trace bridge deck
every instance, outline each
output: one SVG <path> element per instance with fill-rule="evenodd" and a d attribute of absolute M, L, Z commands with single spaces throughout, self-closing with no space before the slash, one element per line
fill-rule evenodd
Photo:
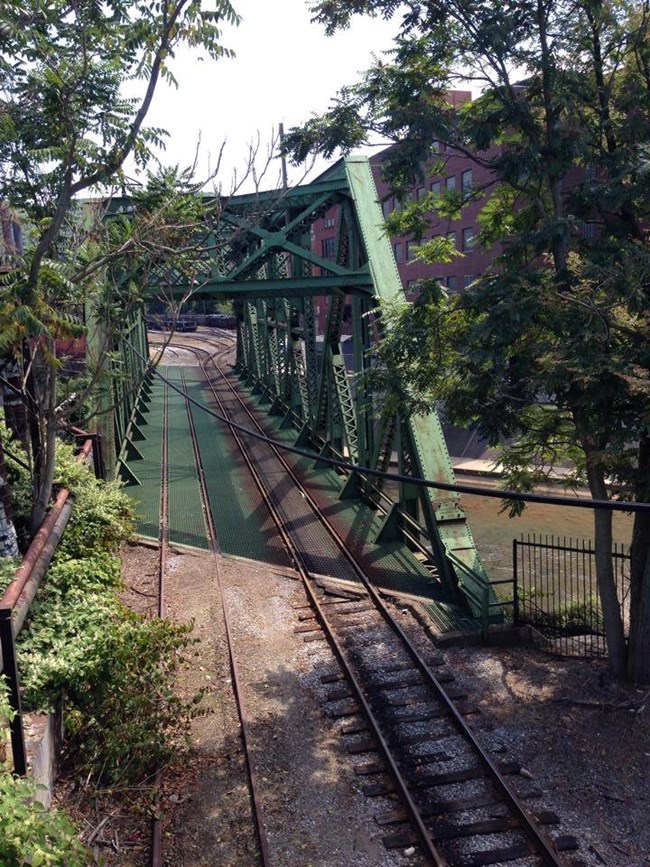
<path fill-rule="evenodd" d="M 440 632 L 476 630 L 477 626 L 449 598 L 445 589 L 402 542 L 376 544 L 374 540 L 382 520 L 368 506 L 356 499 L 338 500 L 342 479 L 333 469 L 318 467 L 309 459 L 287 454 L 288 459 L 308 486 L 319 505 L 326 513 L 376 585 L 386 591 L 418 598 L 424 604 Z M 233 439 L 214 418 L 194 405 L 191 411 L 206 478 L 212 514 L 223 553 L 284 565 L 288 562 L 275 527 L 268 515 Z M 169 412 L 169 534 L 171 542 L 203 548 L 207 547 L 205 524 L 201 511 L 196 468 L 185 399 L 170 388 L 168 392 Z M 144 459 L 130 461 L 129 466 L 142 484 L 128 489 L 138 503 L 141 516 L 137 529 L 144 536 L 157 537 L 160 494 L 160 471 L 162 451 L 164 384 L 157 378 L 143 431 L 147 439 L 136 444 Z M 288 509 L 300 514 L 293 518 L 310 552 L 311 568 L 318 573 L 338 577 L 337 555 L 329 553 L 329 540 L 318 523 L 289 491 L 286 479 L 272 478 L 274 488 L 284 493 Z M 181 368 L 190 396 L 214 408 L 213 398 L 198 366 L 184 365 L 160 369 L 173 382 L 181 386 Z M 259 417 L 266 430 L 276 440 L 292 443 L 296 432 L 281 429 L 279 422 L 260 410 Z M 249 403 L 254 406 L 257 399 L 249 394 Z"/>

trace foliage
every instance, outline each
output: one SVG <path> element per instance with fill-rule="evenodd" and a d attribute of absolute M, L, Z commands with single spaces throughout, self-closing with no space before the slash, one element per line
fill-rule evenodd
<path fill-rule="evenodd" d="M 103 208 L 93 209 L 79 205 L 80 197 L 93 189 L 109 196 L 132 186 L 124 168 L 127 160 L 134 161 L 138 174 L 145 170 L 154 150 L 164 146 L 165 131 L 144 125 L 159 80 L 175 83 L 172 65 L 177 49 L 188 45 L 215 60 L 231 54 L 221 43 L 221 24 L 237 24 L 239 19 L 228 0 L 164 0 L 151 4 L 132 1 L 70 5 L 62 0 L 23 0 L 5 5 L 0 36 L 0 73 L 4 82 L 0 118 L 0 200 L 20 215 L 26 226 L 24 252 L 16 251 L 12 269 L 0 279 L 0 356 L 12 356 L 22 364 L 29 346 L 34 364 L 27 362 L 23 396 L 34 416 L 30 433 L 34 464 L 32 528 L 39 527 L 50 500 L 56 436 L 63 416 L 82 406 L 98 377 L 111 366 L 110 337 L 128 305 L 142 301 L 135 277 L 181 247 L 179 262 L 182 274 L 192 244 L 186 239 L 195 231 L 198 207 L 188 208 L 192 191 L 177 171 L 161 172 L 167 190 L 176 189 L 178 204 L 169 195 L 164 207 L 154 178 L 149 177 L 149 201 L 157 198 L 157 205 L 147 211 L 146 202 L 138 202 L 144 213 L 140 220 L 117 219 L 102 228 Z M 81 393 L 66 406 L 58 402 L 57 338 L 76 338 L 86 333 L 85 312 L 105 323 L 108 333 Z M 141 82 L 139 98 L 124 95 L 126 83 Z"/>
<path fill-rule="evenodd" d="M 104 652 L 107 635 L 117 616 L 115 601 L 110 588 L 93 591 L 86 589 L 84 579 L 89 578 L 89 584 L 97 586 L 108 569 L 103 568 L 98 575 L 92 570 L 97 561 L 80 560 L 75 576 L 82 580 L 64 590 L 60 590 L 55 583 L 61 569 L 54 572 L 43 595 L 33 604 L 28 623 L 19 637 L 18 648 L 23 669 L 22 684 L 25 706 L 34 711 L 44 712 L 52 710 L 57 704 L 63 690 L 73 694 L 82 693 L 101 677 L 104 666 Z M 71 577 L 70 570 L 62 570 L 66 581 Z"/>
<path fill-rule="evenodd" d="M 0 767 L 0 780 L 0 862 L 7 867 L 21 867 L 25 865 L 59 865 L 63 867 L 82 867 L 89 862 L 86 851 L 77 838 L 77 831 L 67 817 L 55 809 L 48 811 L 35 799 L 36 787 L 31 780 L 13 776 L 6 767 Z M 14 715 L 9 703 L 3 677 L 0 683 L 0 734 L 4 735 L 4 727 Z"/>
<path fill-rule="evenodd" d="M 83 867 L 90 862 L 90 857 L 78 839 L 76 830 L 67 817 L 57 810 L 46 810 L 39 802 L 34 800 L 36 788 L 30 780 L 13 777 L 9 772 L 0 772 L 0 800 L 2 807 L 0 814 L 0 862 L 7 867 L 57 865 L 61 867 Z"/>
<path fill-rule="evenodd" d="M 144 619 L 122 608 L 117 619 L 108 630 L 99 648 L 101 667 L 90 691 L 84 688 L 67 693 L 73 704 L 68 714 L 67 726 L 71 739 L 69 753 L 77 768 L 93 770 L 98 781 L 117 783 L 139 781 L 152 774 L 155 768 L 177 756 L 187 744 L 190 720 L 197 715 L 203 694 L 198 692 L 189 702 L 180 698 L 175 689 L 176 672 L 187 663 L 192 640 L 188 637 L 192 626 L 178 626 L 165 619 Z"/>
<path fill-rule="evenodd" d="M 534 622 L 544 628 L 559 629 L 574 634 L 601 632 L 604 628 L 604 623 L 598 596 L 592 593 L 582 599 L 570 599 L 558 602 L 557 606 L 551 607 L 546 600 L 554 598 L 552 593 L 544 592 L 533 586 L 529 589 L 518 587 L 518 594 L 519 600 L 524 603 L 527 610 L 534 612 Z"/>
<path fill-rule="evenodd" d="M 54 481 L 72 490 L 75 500 L 74 510 L 58 549 L 57 564 L 61 556 L 72 558 L 83 557 L 99 551 L 115 552 L 121 542 L 128 538 L 133 530 L 133 503 L 122 489 L 119 481 L 106 482 L 96 478 L 86 463 L 80 463 L 69 446 L 60 442 L 57 452 L 57 469 Z"/>
<path fill-rule="evenodd" d="M 29 536 L 29 524 L 32 502 L 32 488 L 31 475 L 29 469 L 28 457 L 22 445 L 5 424 L 4 417 L 0 415 L 0 440 L 3 446 L 6 482 L 11 492 L 11 498 L 14 522 L 19 540 L 24 543 Z"/>
<path fill-rule="evenodd" d="M 116 599 L 115 591 L 121 586 L 120 561 L 98 549 L 92 556 L 81 559 L 60 558 L 50 570 L 47 581 L 33 606 L 28 624 L 19 637 L 19 652 L 24 667 L 23 682 L 25 704 L 33 709 L 46 709 L 57 703 L 62 691 L 66 697 L 66 723 L 69 735 L 67 748 L 70 755 L 104 782 L 140 779 L 162 759 L 168 760 L 183 742 L 200 696 L 187 702 L 177 697 L 173 680 L 191 645 L 190 627 L 175 625 L 166 620 L 148 620 L 129 611 Z"/>
<path fill-rule="evenodd" d="M 376 61 L 357 85 L 343 89 L 332 111 L 290 131 L 284 146 L 298 160 L 311 151 L 346 150 L 375 132 L 396 142 L 386 153 L 385 175 L 399 194 L 428 172 L 439 173 L 441 155 L 460 153 L 484 170 L 485 183 L 472 191 L 472 198 L 488 198 L 479 219 L 482 243 L 501 245 L 491 267 L 458 299 L 447 299 L 433 286 L 410 312 L 404 309 L 380 351 L 385 361 L 395 366 L 385 374 L 390 386 L 409 381 L 412 391 L 405 403 L 442 404 L 454 424 L 472 424 L 488 442 L 510 441 L 504 453 L 509 483 L 527 491 L 556 465 L 571 461 L 597 499 L 608 499 L 606 480 L 616 480 L 618 495 L 650 501 L 650 460 L 644 459 L 650 417 L 649 254 L 647 240 L 650 194 L 647 141 L 650 137 L 650 18 L 645 7 L 626 0 L 605 4 L 599 0 L 486 3 L 475 0 L 363 0 L 322 0 L 313 6 L 314 17 L 331 31 L 347 25 L 354 14 L 402 15 L 394 50 Z M 650 655 L 645 650 L 650 618 L 650 536 L 639 515 L 635 520 L 630 643 L 627 647 L 611 562 L 611 514 L 595 513 L 596 562 L 612 670 L 650 683 Z M 408 232 L 416 240 L 427 236 L 427 212 L 412 205 L 390 219 L 390 229 Z M 480 91 L 479 97 L 454 108 L 447 95 L 459 81 Z M 446 251 L 422 243 L 418 257 L 440 262 Z M 464 202 L 447 202 L 447 214 L 453 220 Z M 439 221 L 440 201 L 425 204 Z"/>
<path fill-rule="evenodd" d="M 31 608 L 29 618 L 18 640 L 25 705 L 34 711 L 53 708 L 64 694 L 66 703 L 67 751 L 78 764 L 103 782 L 139 781 L 161 761 L 169 759 L 185 740 L 190 719 L 196 714 L 201 695 L 185 702 L 174 691 L 175 676 L 189 654 L 191 627 L 175 625 L 167 620 L 148 620 L 129 611 L 116 597 L 122 586 L 121 563 L 115 555 L 116 547 L 130 535 L 132 514 L 130 502 L 117 484 L 98 482 L 83 464 L 76 462 L 69 447 L 60 445 L 57 480 L 70 486 L 77 504 L 53 562 Z"/>
<path fill-rule="evenodd" d="M 15 573 L 20 564 L 18 559 L 10 558 L 0 558 L 0 594 L 4 592 L 15 576 Z"/>

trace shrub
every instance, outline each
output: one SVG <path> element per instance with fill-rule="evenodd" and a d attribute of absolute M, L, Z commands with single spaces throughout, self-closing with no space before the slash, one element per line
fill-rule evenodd
<path fill-rule="evenodd" d="M 18 640 L 25 705 L 34 711 L 53 708 L 63 692 L 66 701 L 67 754 L 103 783 L 135 782 L 153 771 L 158 762 L 169 760 L 185 741 L 191 718 L 197 713 L 201 695 L 187 702 L 175 695 L 175 676 L 192 644 L 191 627 L 176 625 L 166 620 L 148 620 L 128 610 L 116 597 L 122 586 L 121 563 L 113 552 L 132 530 L 132 505 L 117 483 L 99 483 L 85 467 L 76 462 L 69 447 L 59 447 L 58 482 L 69 486 L 75 497 L 75 508 L 54 560 L 32 606 L 30 616 Z"/>
<path fill-rule="evenodd" d="M 6 481 L 10 491 L 14 523 L 21 549 L 25 549 L 29 543 L 31 527 L 32 492 L 32 482 L 28 467 L 29 463 L 27 455 L 21 443 L 9 430 L 4 421 L 4 416 L 0 412 L 0 438 L 5 447 L 5 459 Z"/>
<path fill-rule="evenodd" d="M 176 673 L 186 660 L 186 653 L 193 641 L 188 637 L 192 627 L 175 625 L 164 619 L 146 619 L 125 610 L 121 617 L 108 631 L 102 651 L 103 668 L 91 691 L 76 692 L 72 697 L 73 708 L 68 711 L 67 725 L 71 736 L 70 754 L 79 768 L 97 770 L 98 782 L 113 784 L 140 780 L 152 774 L 158 765 L 168 761 L 187 744 L 190 720 L 196 715 L 202 694 L 198 694 L 190 701 L 181 700 L 174 688 Z"/>
<path fill-rule="evenodd" d="M 64 867 L 82 867 L 93 862 L 77 836 L 77 830 L 66 816 L 54 809 L 48 811 L 35 799 L 36 787 L 31 780 L 13 777 L 6 766 L 0 766 L 0 775 L 0 863 L 5 867 L 15 867 L 47 865 L 60 865 Z M 13 714 L 8 703 L 3 679 L 0 685 L 0 722 L 2 733 L 6 738 L 6 727 Z"/>
<path fill-rule="evenodd" d="M 57 552 L 57 558 L 63 555 L 73 558 L 83 557 L 92 552 L 101 551 L 115 552 L 121 543 L 130 537 L 133 531 L 133 520 L 134 512 L 132 502 L 122 489 L 119 481 L 106 482 L 96 479 L 89 467 L 77 461 L 70 446 L 61 443 L 57 449 L 57 463 L 56 482 L 70 489 L 75 498 L 75 507 Z"/>

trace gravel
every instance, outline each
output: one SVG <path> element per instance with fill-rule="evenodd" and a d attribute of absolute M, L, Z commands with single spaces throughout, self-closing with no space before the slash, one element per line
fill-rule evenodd
<path fill-rule="evenodd" d="M 418 849 L 386 850 L 381 839 L 404 825 L 379 826 L 374 819 L 400 806 L 393 797 L 363 795 L 364 786 L 387 779 L 381 775 L 359 776 L 355 772 L 378 758 L 376 753 L 350 754 L 347 747 L 368 735 L 341 735 L 343 725 L 358 717 L 332 718 L 327 712 L 350 701 L 328 702 L 328 693 L 345 683 L 322 684 L 321 676 L 338 672 L 336 660 L 324 641 L 306 642 L 295 632 L 305 599 L 300 583 L 266 565 L 229 558 L 214 560 L 204 552 L 177 551 L 166 587 L 169 615 L 181 621 L 193 620 L 198 656 L 179 687 L 189 693 L 206 685 L 205 714 L 194 721 L 191 752 L 167 773 L 163 802 L 166 863 L 170 867 L 195 867 L 218 864 L 232 867 L 259 865 L 239 722 L 234 706 L 216 576 L 218 570 L 228 604 L 273 864 L 279 867 L 421 867 L 423 861 Z M 467 647 L 444 649 L 444 662 L 457 678 L 451 689 L 463 688 L 480 712 L 467 718 L 488 751 L 499 761 L 517 761 L 525 772 L 506 778 L 520 794 L 539 793 L 527 806 L 557 811 L 562 823 L 552 834 L 574 834 L 582 844 L 579 852 L 566 854 L 566 864 L 584 867 L 648 867 L 650 863 L 649 781 L 650 775 L 650 713 L 645 692 L 612 684 L 602 662 L 558 659 L 524 647 L 511 650 Z M 151 604 L 147 582 L 155 571 L 157 552 L 135 546 L 125 550 L 126 571 L 132 580 L 129 601 L 146 614 Z M 399 723 L 399 716 L 424 707 L 392 708 L 394 731 L 412 737 L 427 735 L 427 740 L 411 746 L 413 756 L 435 747 L 448 752 L 449 726 L 442 720 Z M 402 601 L 399 620 L 425 654 L 437 661 L 441 653 Z M 480 780 L 437 788 L 435 797 L 453 800 L 481 793 Z M 381 648 L 367 646 L 363 656 L 373 666 L 391 666 L 389 641 Z M 108 867 L 147 863 L 124 849 L 118 856 L 103 851 Z M 427 764 L 426 772 L 466 766 L 468 757 L 457 752 L 449 761 Z M 485 836 L 484 845 L 504 842 L 508 835 Z M 418 695 L 413 686 L 391 695 Z M 513 867 L 529 867 L 530 861 L 521 858 Z M 399 677 L 393 673 L 383 673 L 382 681 Z M 479 810 L 474 815 L 485 818 L 491 811 Z"/>

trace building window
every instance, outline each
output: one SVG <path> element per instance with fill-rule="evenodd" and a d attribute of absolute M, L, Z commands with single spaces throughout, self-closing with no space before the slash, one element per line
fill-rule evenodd
<path fill-rule="evenodd" d="M 384 217 L 388 217 L 390 213 L 394 210 L 394 200 L 392 196 L 382 202 L 382 209 Z"/>
<path fill-rule="evenodd" d="M 336 221 L 334 217 L 324 218 L 324 227 L 325 229 L 334 228 Z"/>
<path fill-rule="evenodd" d="M 595 240 L 597 237 L 597 223 L 593 222 L 582 222 L 580 225 L 582 237 L 589 240 Z"/>
<path fill-rule="evenodd" d="M 470 193 L 473 187 L 473 173 L 471 169 L 461 172 L 461 190 L 465 198 Z"/>
<path fill-rule="evenodd" d="M 452 244 L 454 248 L 457 248 L 457 243 L 456 232 L 455 231 L 447 233 L 447 240 Z"/>
<path fill-rule="evenodd" d="M 417 189 L 417 200 L 420 201 L 424 199 L 426 195 L 427 191 L 426 192 L 426 187 L 422 186 Z"/>
<path fill-rule="evenodd" d="M 415 250 L 418 246 L 417 242 L 413 241 L 408 241 L 406 251 L 407 261 L 412 262 L 415 257 Z"/>
<path fill-rule="evenodd" d="M 404 246 L 402 242 L 398 242 L 394 244 L 394 255 L 396 263 L 404 263 Z"/>
<path fill-rule="evenodd" d="M 335 243 L 336 239 L 333 237 L 328 238 L 324 238 L 322 241 L 322 258 L 330 260 L 334 260 L 336 254 Z"/>
<path fill-rule="evenodd" d="M 468 274 L 464 276 L 464 287 L 467 288 L 474 282 L 476 278 L 473 274 Z"/>
<path fill-rule="evenodd" d="M 445 283 L 447 288 L 453 291 L 458 288 L 458 283 L 457 276 L 451 275 L 446 278 Z"/>
<path fill-rule="evenodd" d="M 455 176 L 451 176 L 451 177 L 446 178 L 446 188 L 448 191 L 455 190 L 456 188 L 456 180 Z"/>
<path fill-rule="evenodd" d="M 473 248 L 473 227 L 468 227 L 463 229 L 462 230 L 462 251 L 471 251 Z"/>
<path fill-rule="evenodd" d="M 430 192 L 435 196 L 439 196 L 441 191 L 440 187 L 440 183 L 439 181 L 435 181 L 430 184 Z"/>

